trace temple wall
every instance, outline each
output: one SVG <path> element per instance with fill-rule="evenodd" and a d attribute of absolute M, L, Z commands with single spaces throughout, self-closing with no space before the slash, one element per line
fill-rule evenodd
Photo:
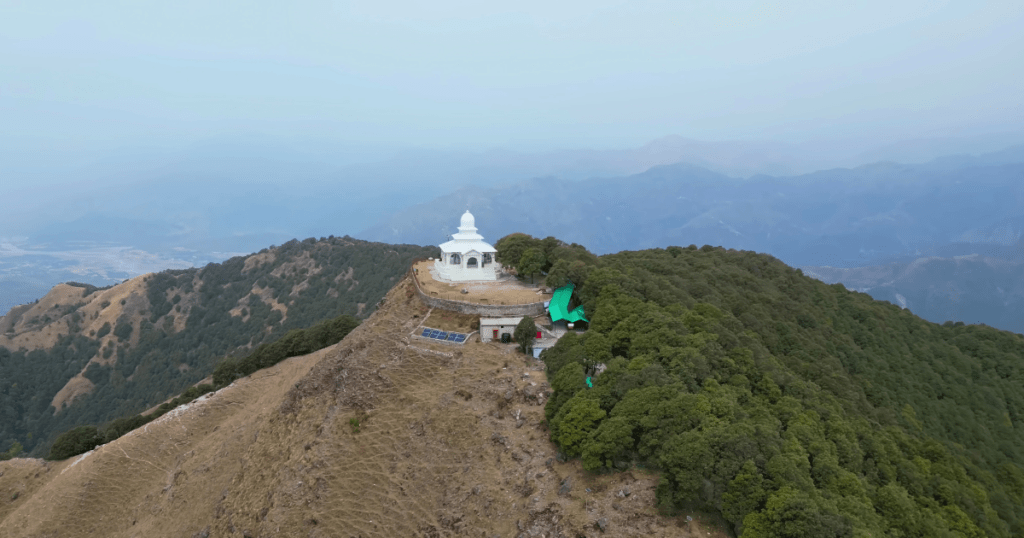
<path fill-rule="evenodd" d="M 546 311 L 543 302 L 514 305 L 490 305 L 457 301 L 433 297 L 426 294 L 417 286 L 417 290 L 421 298 L 428 306 L 457 312 L 465 314 L 475 314 L 490 317 L 534 316 L 543 315 Z"/>
<path fill-rule="evenodd" d="M 448 280 L 457 281 L 489 281 L 498 280 L 499 264 L 493 262 L 482 268 L 469 269 L 461 266 L 446 264 L 436 261 L 435 268 L 438 272 L 439 276 Z"/>

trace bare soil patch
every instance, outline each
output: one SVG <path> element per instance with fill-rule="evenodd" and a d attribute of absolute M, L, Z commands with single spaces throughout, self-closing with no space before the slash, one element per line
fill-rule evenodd
<path fill-rule="evenodd" d="M 423 323 L 424 326 L 441 330 L 468 333 L 478 329 L 479 321 L 479 314 L 463 314 L 451 311 L 439 309 L 434 309 Z"/>
<path fill-rule="evenodd" d="M 69 405 L 79 396 L 90 393 L 93 389 L 96 386 L 80 372 L 80 373 L 70 379 L 53 397 L 51 404 L 55 409 L 55 414 L 59 413 L 65 404 Z"/>

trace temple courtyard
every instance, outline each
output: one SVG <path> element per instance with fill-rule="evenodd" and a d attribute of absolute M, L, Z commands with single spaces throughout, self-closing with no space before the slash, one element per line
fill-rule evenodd
<path fill-rule="evenodd" d="M 519 281 L 516 277 L 504 273 L 494 281 L 448 282 L 438 279 L 434 261 L 424 260 L 413 265 L 415 276 L 421 289 L 429 296 L 444 299 L 482 304 L 501 305 L 512 305 L 542 302 L 550 300 L 553 295 L 544 292 L 539 279 L 537 284 Z"/>

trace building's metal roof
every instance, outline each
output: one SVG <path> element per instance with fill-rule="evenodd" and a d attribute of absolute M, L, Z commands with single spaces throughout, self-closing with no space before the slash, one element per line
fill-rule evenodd
<path fill-rule="evenodd" d="M 455 253 L 466 254 L 473 251 L 481 253 L 496 253 L 496 249 L 486 242 L 478 240 L 452 240 L 441 244 L 440 248 L 444 254 Z"/>
<path fill-rule="evenodd" d="M 554 321 L 565 320 L 569 322 L 583 321 L 590 322 L 584 316 L 584 311 L 582 305 L 571 311 L 567 311 L 574 285 L 571 283 L 554 291 L 552 298 L 548 307 L 550 318 Z"/>
<path fill-rule="evenodd" d="M 516 325 L 523 319 L 523 315 L 519 317 L 480 317 L 480 326 L 511 325 Z"/>

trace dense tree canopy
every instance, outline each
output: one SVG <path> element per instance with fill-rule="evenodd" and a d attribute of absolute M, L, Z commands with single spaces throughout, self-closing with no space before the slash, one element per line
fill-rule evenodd
<path fill-rule="evenodd" d="M 658 500 L 664 510 L 698 506 L 720 512 L 744 536 L 1024 536 L 1024 337 L 981 326 L 938 326 L 893 305 L 803 276 L 768 255 L 690 246 L 601 256 L 576 285 L 591 322 L 588 333 L 568 335 L 543 353 L 554 393 L 545 407 L 552 438 L 568 456 L 580 457 L 584 466 L 594 471 L 624 469 L 638 462 L 661 471 Z M 585 380 L 597 362 L 607 366 L 588 389 Z"/>
<path fill-rule="evenodd" d="M 538 273 L 547 275 L 545 282 L 548 286 L 559 287 L 571 281 L 582 281 L 588 272 L 590 264 L 594 263 L 597 257 L 578 244 L 567 244 L 553 237 L 538 239 L 523 233 L 514 233 L 499 239 L 495 246 L 497 250 L 496 259 L 507 267 L 513 267 L 521 277 L 532 276 Z"/>
<path fill-rule="evenodd" d="M 546 261 L 543 252 L 537 248 L 528 248 L 523 253 L 517 265 L 517 272 L 523 276 L 530 276 L 532 281 L 534 275 L 540 272 Z"/>

